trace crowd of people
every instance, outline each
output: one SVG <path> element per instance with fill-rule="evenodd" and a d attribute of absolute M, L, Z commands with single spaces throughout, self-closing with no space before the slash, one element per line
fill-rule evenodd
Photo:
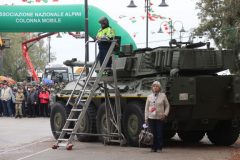
<path fill-rule="evenodd" d="M 16 85 L 10 85 L 5 81 L 0 83 L 0 116 L 11 117 L 19 118 L 26 117 L 49 117 L 50 113 L 50 109 L 49 105 L 50 99 L 50 89 L 45 85 L 30 84 L 24 83 Z"/>

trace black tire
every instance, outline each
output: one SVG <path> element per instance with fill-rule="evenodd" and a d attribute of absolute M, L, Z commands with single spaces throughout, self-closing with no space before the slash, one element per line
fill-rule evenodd
<path fill-rule="evenodd" d="M 127 140 L 128 144 L 129 144 L 132 146 L 138 146 L 139 144 L 138 145 L 139 134 L 142 128 L 142 124 L 144 123 L 144 113 L 143 108 L 144 108 L 141 104 L 135 103 L 129 103 L 125 108 L 123 116 L 123 123 L 122 129 L 123 127 L 123 132 Z"/>
<path fill-rule="evenodd" d="M 78 132 L 81 133 L 96 133 L 96 109 L 94 107 L 90 106 L 89 106 L 87 111 L 82 122 L 79 127 Z M 92 142 L 97 140 L 97 137 L 95 136 L 81 135 L 77 135 L 77 139 L 82 142 Z"/>
<path fill-rule="evenodd" d="M 60 135 L 60 133 L 66 121 L 67 117 L 66 109 L 65 109 L 63 104 L 59 102 L 56 102 L 56 103 L 52 105 L 52 109 L 50 117 L 50 121 L 51 129 L 53 135 L 55 139 L 59 139 L 58 138 Z"/>
<path fill-rule="evenodd" d="M 204 137 L 205 133 L 204 131 L 180 131 L 179 130 L 178 135 L 181 139 L 182 140 L 184 141 L 182 142 L 191 143 L 197 143 Z"/>
<path fill-rule="evenodd" d="M 232 127 L 231 121 L 222 121 L 217 124 L 213 130 L 207 132 L 208 139 L 214 144 L 216 145 L 229 146 L 235 143 L 237 140 L 239 136 L 239 127 Z"/>

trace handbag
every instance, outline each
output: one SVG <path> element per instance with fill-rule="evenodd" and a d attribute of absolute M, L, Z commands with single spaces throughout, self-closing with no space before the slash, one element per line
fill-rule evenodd
<path fill-rule="evenodd" d="M 152 145 L 153 143 L 153 135 L 149 130 L 148 128 L 144 128 L 143 131 L 142 129 L 139 135 L 139 148 L 141 144 L 148 145 Z"/>

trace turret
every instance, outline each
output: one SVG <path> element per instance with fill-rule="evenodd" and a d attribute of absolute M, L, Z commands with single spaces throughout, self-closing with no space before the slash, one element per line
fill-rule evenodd
<path fill-rule="evenodd" d="M 177 47 L 162 47 L 151 49 L 141 49 L 133 51 L 129 54 L 130 47 L 127 46 L 128 49 L 125 48 L 121 51 L 127 50 L 127 55 L 123 52 L 120 56 L 117 63 L 117 69 L 118 77 L 146 77 L 156 75 L 160 75 L 167 74 L 173 76 L 178 74 L 181 75 L 213 75 L 220 71 L 228 69 L 235 69 L 235 56 L 233 50 L 221 50 L 221 51 L 210 48 L 207 42 L 207 49 L 198 49 L 194 47 L 203 46 L 203 43 L 196 43 L 194 44 L 188 44 L 184 47 L 181 48 Z"/>

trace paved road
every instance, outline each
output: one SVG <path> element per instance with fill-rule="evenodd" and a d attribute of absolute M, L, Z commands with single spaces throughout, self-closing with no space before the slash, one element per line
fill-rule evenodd
<path fill-rule="evenodd" d="M 128 159 L 133 160 L 144 160 L 148 159 L 155 160 L 155 159 L 162 160 L 227 160 L 239 160 L 235 154 L 240 152 L 240 138 L 235 145 L 228 147 L 217 147 L 210 144 L 206 137 L 202 141 L 199 145 L 185 145 L 180 142 L 177 136 L 165 147 L 162 153 L 151 153 L 149 148 L 124 147 L 114 146 L 105 146 L 100 143 L 83 143 L 75 142 L 75 145 L 72 151 L 68 151 L 63 149 L 53 150 L 50 148 L 55 141 L 52 137 L 48 118 L 27 118 L 23 119 L 5 118 L 0 118 L 0 160 L 55 160 L 53 159 L 62 160 L 80 160 L 120 160 Z"/>
<path fill-rule="evenodd" d="M 0 117 L 0 151 L 6 150 L 9 149 L 36 141 L 40 141 L 43 139 L 49 138 L 51 136 L 51 132 L 50 127 L 49 118 L 24 118 L 20 119 L 10 118 L 6 118 Z"/>

